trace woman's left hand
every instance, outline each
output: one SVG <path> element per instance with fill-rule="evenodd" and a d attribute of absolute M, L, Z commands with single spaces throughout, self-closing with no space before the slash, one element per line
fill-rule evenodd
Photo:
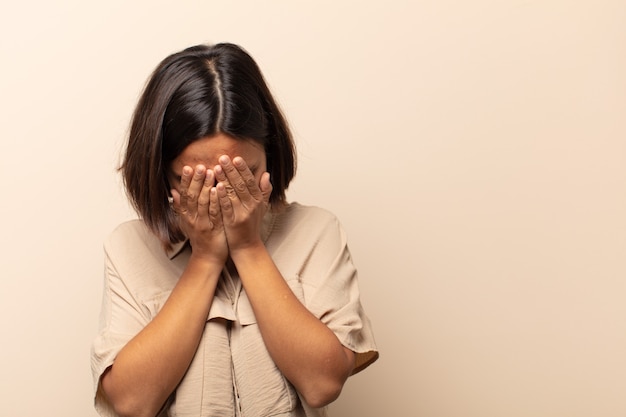
<path fill-rule="evenodd" d="M 226 155 L 222 155 L 219 159 L 219 164 L 214 169 L 217 182 L 216 187 L 222 215 L 223 225 L 231 254 L 236 251 L 257 245 L 262 243 L 260 232 L 262 220 L 269 207 L 269 198 L 272 191 L 272 187 L 268 172 L 264 172 L 258 181 L 248 167 L 244 159 L 238 156 L 231 159 Z"/>

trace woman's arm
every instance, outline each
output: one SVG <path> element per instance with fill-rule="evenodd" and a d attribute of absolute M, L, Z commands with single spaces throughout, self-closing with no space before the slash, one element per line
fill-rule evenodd
<path fill-rule="evenodd" d="M 200 165 L 194 170 L 184 166 L 178 191 L 173 189 L 174 209 L 178 214 L 181 228 L 189 238 L 192 249 L 190 260 L 165 304 L 153 320 L 120 351 L 113 364 L 101 378 L 101 388 L 116 412 L 122 416 L 155 416 L 183 377 L 194 356 L 201 338 L 223 266 L 228 254 L 228 250 L 215 189 L 213 173 Z"/>
<path fill-rule="evenodd" d="M 302 395 L 306 402 L 313 407 L 322 407 L 335 400 L 339 395 L 346 380 L 353 370 L 355 357 L 354 353 L 343 346 L 333 332 L 305 308 L 295 296 L 278 270 L 263 244 L 261 244 L 230 252 L 254 311 L 264 342 L 272 358 L 280 370 Z"/>
<path fill-rule="evenodd" d="M 165 304 L 155 318 L 121 350 L 114 363 L 102 377 L 101 386 L 109 402 L 120 416 L 155 416 L 182 378 L 194 356 L 204 328 L 214 293 L 221 271 L 216 264 L 207 263 L 200 259 L 190 259 L 186 268 Z"/>
<path fill-rule="evenodd" d="M 263 174 L 258 185 L 242 158 L 231 159 L 223 156 L 219 159 L 220 165 L 215 167 L 218 194 L 231 257 L 236 267 L 253 309 L 265 344 L 272 358 L 280 370 L 302 395 L 311 407 L 321 407 L 335 400 L 354 367 L 355 354 L 343 346 L 333 332 L 302 305 L 293 293 L 272 260 L 260 237 L 260 223 L 267 207 L 272 188 L 267 174 Z"/>

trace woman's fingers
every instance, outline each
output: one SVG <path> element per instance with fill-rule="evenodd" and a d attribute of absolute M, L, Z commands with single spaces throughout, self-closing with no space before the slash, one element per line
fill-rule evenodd
<path fill-rule="evenodd" d="M 180 213 L 193 217 L 197 215 L 199 211 L 199 200 L 205 187 L 207 171 L 203 165 L 197 165 L 194 170 L 188 166 L 183 167 L 180 186 Z M 208 192 L 212 186 L 212 183 L 204 193 L 202 202 L 205 206 L 208 201 Z"/>
<path fill-rule="evenodd" d="M 260 185 L 254 175 L 248 167 L 246 163 L 243 158 L 239 157 L 235 157 L 232 161 L 233 166 L 234 166 L 239 174 L 240 188 L 245 189 L 244 195 L 248 195 L 252 197 L 256 202 L 263 201 L 263 194 Z M 237 185 L 234 189 L 238 190 Z"/>
<path fill-rule="evenodd" d="M 214 174 L 212 170 L 207 170 L 204 179 L 198 198 L 197 203 L 197 215 L 200 217 L 209 215 L 210 199 L 210 190 L 213 188 L 215 180 L 214 178 Z"/>
<path fill-rule="evenodd" d="M 239 199 L 237 194 L 230 182 L 225 172 L 225 169 L 221 164 L 214 167 L 215 177 L 217 182 L 216 186 L 217 196 L 221 206 L 222 216 L 230 216 L 233 211 L 233 204 L 239 204 Z"/>
<path fill-rule="evenodd" d="M 234 213 L 233 202 L 232 196 L 228 194 L 227 187 L 223 182 L 219 182 L 216 186 L 216 194 L 222 215 L 222 217 L 227 219 L 227 222 L 233 220 Z"/>
<path fill-rule="evenodd" d="M 270 176 L 269 172 L 266 172 L 262 174 L 259 186 L 261 194 L 262 194 L 262 198 L 265 203 L 269 203 L 269 201 L 271 194 L 273 190 L 273 187 L 270 180 Z"/>
<path fill-rule="evenodd" d="M 187 189 L 187 211 L 190 216 L 195 216 L 198 212 L 198 199 L 200 195 L 204 182 L 205 177 L 206 169 L 203 165 L 196 165 L 189 187 Z"/>
<path fill-rule="evenodd" d="M 248 167 L 243 158 L 237 156 L 231 160 L 227 155 L 222 155 L 219 159 L 220 175 L 217 176 L 218 181 L 223 183 L 226 191 L 232 200 L 235 196 L 246 206 L 262 201 L 263 196 L 256 179 Z"/>
<path fill-rule="evenodd" d="M 187 197 L 188 199 L 187 191 L 191 182 L 191 178 L 193 171 L 191 167 L 185 166 L 182 170 L 179 190 L 174 191 L 172 192 L 175 202 L 175 207 L 176 211 L 180 214 L 185 214 L 187 210 Z M 179 194 L 177 199 L 175 194 Z"/>
<path fill-rule="evenodd" d="M 209 199 L 210 201 L 208 213 L 210 222 L 213 229 L 219 229 L 223 228 L 222 215 L 216 187 L 212 187 L 209 192 Z"/>

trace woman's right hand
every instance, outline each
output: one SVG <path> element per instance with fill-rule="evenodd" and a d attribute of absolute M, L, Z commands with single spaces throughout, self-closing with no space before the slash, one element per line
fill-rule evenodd
<path fill-rule="evenodd" d="M 173 207 L 179 220 L 179 225 L 184 234 L 189 238 L 192 251 L 192 258 L 197 258 L 225 264 L 228 254 L 228 246 L 222 220 L 222 216 L 215 186 L 215 177 L 214 172 L 202 165 L 197 165 L 194 170 L 190 165 L 183 167 L 180 183 L 178 189 L 172 189 Z"/>

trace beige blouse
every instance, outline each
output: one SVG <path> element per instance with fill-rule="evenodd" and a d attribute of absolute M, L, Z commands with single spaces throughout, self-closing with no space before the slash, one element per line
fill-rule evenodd
<path fill-rule="evenodd" d="M 272 361 L 265 347 L 250 303 L 238 277 L 225 269 L 219 282 L 201 341 L 187 373 L 164 407 L 161 416 L 229 416 L 260 417 L 265 416 L 316 417 L 327 416 L 326 408 L 314 409 L 306 404 Z M 378 356 L 370 323 L 361 306 L 356 271 L 348 249 L 344 232 L 334 215 L 322 209 L 293 203 L 279 213 L 268 213 L 264 218 L 262 235 L 269 253 L 297 298 L 317 317 L 334 332 L 342 344 L 356 353 L 356 373 L 375 361 Z M 117 416 L 101 392 L 99 381 L 104 371 L 114 363 L 116 356 L 129 340 L 146 326 L 163 306 L 188 261 L 191 251 L 187 243 L 181 243 L 168 253 L 163 250 L 161 244 L 139 219 L 120 225 L 105 242 L 105 283 L 99 333 L 92 346 L 92 368 L 95 390 L 95 407 L 101 416 Z"/>

